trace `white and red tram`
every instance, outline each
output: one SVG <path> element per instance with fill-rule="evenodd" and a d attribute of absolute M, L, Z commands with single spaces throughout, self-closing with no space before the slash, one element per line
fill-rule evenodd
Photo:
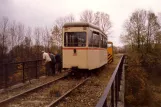
<path fill-rule="evenodd" d="M 104 65 L 107 64 L 107 37 L 104 32 L 101 31 L 98 27 L 88 23 L 80 22 L 77 22 L 73 23 L 68 23 L 64 24 L 63 29 L 63 51 L 62 49 L 63 57 L 63 68 L 73 68 L 90 70 L 94 69 L 99 68 Z"/>

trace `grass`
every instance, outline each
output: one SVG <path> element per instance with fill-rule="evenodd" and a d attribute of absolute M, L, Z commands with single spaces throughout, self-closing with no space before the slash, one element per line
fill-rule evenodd
<path fill-rule="evenodd" d="M 56 86 L 52 87 L 49 91 L 49 96 L 52 97 L 57 97 L 61 96 L 60 91 L 58 90 L 60 90 L 58 86 Z"/>

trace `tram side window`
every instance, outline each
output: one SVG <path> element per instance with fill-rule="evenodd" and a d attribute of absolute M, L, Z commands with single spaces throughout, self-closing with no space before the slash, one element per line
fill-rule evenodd
<path fill-rule="evenodd" d="M 102 33 L 101 36 L 101 40 L 100 47 L 103 48 L 103 41 L 104 39 Z"/>
<path fill-rule="evenodd" d="M 102 48 L 104 48 L 104 41 L 105 39 L 102 35 L 103 40 L 102 38 Z"/>
<path fill-rule="evenodd" d="M 107 48 L 107 39 L 105 38 L 104 44 L 104 48 Z"/>
<path fill-rule="evenodd" d="M 93 32 L 93 47 L 99 47 L 100 36 L 98 32 Z"/>
<path fill-rule="evenodd" d="M 104 48 L 106 48 L 106 45 L 105 47 L 106 43 L 106 39 L 104 39 Z"/>
<path fill-rule="evenodd" d="M 105 42 L 105 38 L 103 38 L 103 48 L 106 48 L 104 46 Z"/>
<path fill-rule="evenodd" d="M 92 32 L 92 34 L 89 34 L 88 39 L 88 46 L 91 47 L 99 47 L 100 37 L 99 33 L 97 32 Z"/>
<path fill-rule="evenodd" d="M 97 36 L 98 44 L 97 48 L 98 47 L 102 47 L 100 46 L 101 44 L 101 35 L 99 33 Z"/>
<path fill-rule="evenodd" d="M 85 47 L 86 45 L 86 32 L 65 32 L 64 37 L 64 46 L 69 47 Z"/>
<path fill-rule="evenodd" d="M 104 36 L 103 39 L 103 43 L 102 41 L 103 45 L 102 43 L 102 48 L 107 48 L 107 40 Z"/>
<path fill-rule="evenodd" d="M 91 31 L 88 36 L 88 46 L 91 47 L 93 46 L 93 36 Z"/>

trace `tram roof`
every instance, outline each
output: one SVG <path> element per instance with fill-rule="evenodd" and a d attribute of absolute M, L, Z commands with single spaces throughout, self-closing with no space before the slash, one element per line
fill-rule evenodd
<path fill-rule="evenodd" d="M 65 23 L 63 27 L 90 27 L 96 29 L 100 31 L 105 35 L 106 35 L 99 27 L 89 23 L 85 22 L 71 22 L 69 23 Z"/>

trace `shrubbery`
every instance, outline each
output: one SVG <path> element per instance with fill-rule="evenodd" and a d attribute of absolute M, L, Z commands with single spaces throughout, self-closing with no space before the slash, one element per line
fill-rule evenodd
<path fill-rule="evenodd" d="M 128 67 L 126 71 L 126 94 L 125 98 L 127 106 L 128 105 L 139 105 L 147 103 L 149 97 L 148 96 L 149 94 L 148 93 L 147 84 L 148 74 L 142 66 L 141 68 L 141 63 L 142 59 L 139 57 L 141 57 L 140 54 L 134 53 L 132 55 L 131 53 L 129 57 L 130 59 L 128 60 L 129 64 L 128 62 Z"/>

